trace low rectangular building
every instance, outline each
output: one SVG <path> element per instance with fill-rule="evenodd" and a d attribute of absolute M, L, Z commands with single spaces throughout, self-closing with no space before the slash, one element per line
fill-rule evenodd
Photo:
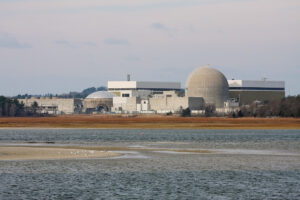
<path fill-rule="evenodd" d="M 200 110 L 204 109 L 204 102 L 203 98 L 199 97 L 179 97 L 175 91 L 164 91 L 163 94 L 154 94 L 148 97 L 113 97 L 113 106 L 112 111 L 119 113 L 170 113 L 168 112 L 176 113 L 180 113 L 184 109 L 189 108 L 192 110 Z"/>
<path fill-rule="evenodd" d="M 24 104 L 25 107 L 30 107 L 36 102 L 38 106 L 39 112 L 43 113 L 54 114 L 67 114 L 80 113 L 82 108 L 82 102 L 80 99 L 70 98 L 66 98 L 46 97 L 42 97 L 38 98 L 32 97 L 33 98 L 18 99 L 19 102 Z"/>
<path fill-rule="evenodd" d="M 285 97 L 285 82 L 283 81 L 275 81 L 259 80 L 261 81 L 253 80 L 228 80 L 229 88 L 229 97 L 235 99 L 239 99 L 240 105 L 245 105 L 253 103 L 255 101 L 260 101 L 262 102 L 275 100 L 279 100 Z"/>

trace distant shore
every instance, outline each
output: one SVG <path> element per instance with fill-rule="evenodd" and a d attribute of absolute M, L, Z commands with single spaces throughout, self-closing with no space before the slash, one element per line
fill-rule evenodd
<path fill-rule="evenodd" d="M 238 118 L 216 117 L 211 117 L 207 118 L 203 117 L 185 117 L 173 116 L 151 115 L 126 116 L 122 115 L 62 115 L 55 117 L 0 117 L 0 128 L 86 128 L 129 129 L 300 129 L 300 118 Z"/>

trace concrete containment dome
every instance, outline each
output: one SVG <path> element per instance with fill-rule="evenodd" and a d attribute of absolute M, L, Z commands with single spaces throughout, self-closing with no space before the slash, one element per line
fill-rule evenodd
<path fill-rule="evenodd" d="M 190 75 L 186 83 L 186 96 L 191 97 L 202 97 L 204 100 L 206 104 L 214 104 L 217 108 L 221 108 L 224 107 L 224 102 L 228 100 L 229 96 L 229 88 L 227 80 L 225 76 L 219 71 L 213 68 L 212 69 L 209 65 L 205 65 L 207 66 L 200 67 L 193 71 Z"/>
<path fill-rule="evenodd" d="M 116 96 L 115 94 L 105 91 L 99 91 L 92 93 L 85 98 L 87 99 L 111 99 Z"/>

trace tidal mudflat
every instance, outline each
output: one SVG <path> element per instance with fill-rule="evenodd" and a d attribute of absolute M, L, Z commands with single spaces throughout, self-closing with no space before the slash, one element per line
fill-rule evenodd
<path fill-rule="evenodd" d="M 283 199 L 300 199 L 300 130 L 156 130 L 146 129 L 148 130 L 128 129 L 123 130 L 105 129 L 0 129 L 0 199 L 123 199 Z M 23 154 L 27 151 L 26 156 L 34 151 L 39 155 L 34 159 L 24 159 Z M 21 151 L 16 159 L 9 159 L 8 154 L 12 155 L 16 151 Z M 58 152 L 63 152 L 64 157 L 55 157 Z M 41 152 L 55 156 L 40 156 Z M 81 156 L 76 156 L 73 152 L 82 152 Z M 90 153 L 96 156 L 84 157 Z M 100 156 L 101 153 L 107 153 L 105 157 Z M 99 151 L 99 155 L 94 154 Z"/>

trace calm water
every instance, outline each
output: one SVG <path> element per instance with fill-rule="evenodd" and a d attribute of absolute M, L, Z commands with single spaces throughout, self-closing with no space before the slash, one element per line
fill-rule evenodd
<path fill-rule="evenodd" d="M 111 146 L 136 147 L 135 151 L 121 152 L 126 155 L 117 158 L 101 159 L 24 161 L 0 161 L 0 199 L 300 199 L 300 130 L 128 130 L 82 129 L 0 129 L 0 145 L 22 145 L 67 146 Z M 174 153 L 173 149 L 207 149 L 214 150 L 219 153 L 207 154 L 190 154 Z M 166 148 L 170 150 L 165 152 L 158 151 L 157 148 Z"/>

